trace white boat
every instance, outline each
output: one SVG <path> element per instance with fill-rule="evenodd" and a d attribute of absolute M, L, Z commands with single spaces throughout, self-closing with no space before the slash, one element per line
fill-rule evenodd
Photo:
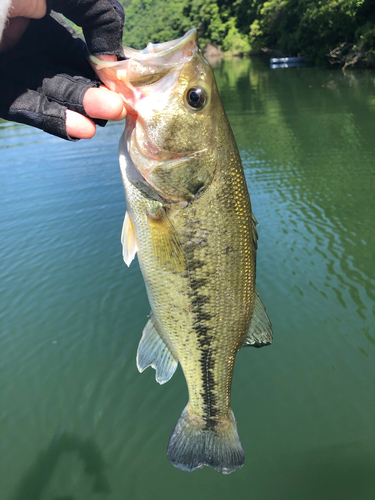
<path fill-rule="evenodd" d="M 275 58 L 271 58 L 270 61 L 271 64 L 276 64 L 295 63 L 305 63 L 305 58 L 301 56 L 299 57 L 291 57 Z"/>

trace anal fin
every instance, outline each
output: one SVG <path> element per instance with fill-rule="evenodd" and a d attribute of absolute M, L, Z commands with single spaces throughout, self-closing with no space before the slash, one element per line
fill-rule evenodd
<path fill-rule="evenodd" d="M 260 347 L 271 344 L 273 336 L 272 326 L 267 314 L 265 307 L 259 296 L 259 294 L 256 290 L 254 309 L 252 317 L 245 337 L 242 346 L 243 347 L 249 346 Z"/>
<path fill-rule="evenodd" d="M 158 326 L 153 314 L 151 313 L 150 318 L 143 331 L 142 337 L 138 347 L 137 356 L 137 368 L 142 373 L 146 368 L 150 366 L 156 370 L 156 381 L 160 384 L 166 383 L 173 375 L 176 370 L 178 362 L 176 358 L 159 334 L 157 330 Z"/>
<path fill-rule="evenodd" d="M 129 266 L 138 250 L 138 247 L 135 235 L 134 227 L 130 216 L 128 211 L 126 211 L 121 236 L 121 241 L 123 248 L 123 258 L 125 263 Z"/>

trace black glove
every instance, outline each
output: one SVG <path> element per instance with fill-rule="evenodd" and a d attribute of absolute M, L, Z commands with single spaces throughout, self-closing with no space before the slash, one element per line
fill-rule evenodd
<path fill-rule="evenodd" d="M 46 16 L 39 20 L 32 19 L 21 39 L 13 49 L 0 54 L 0 117 L 8 120 L 27 124 L 41 129 L 51 134 L 70 140 L 75 140 L 66 133 L 65 116 L 66 108 L 87 116 L 83 106 L 83 97 L 88 88 L 100 86 L 100 82 L 87 60 L 87 52 L 97 55 L 104 54 L 114 54 L 120 59 L 124 59 L 122 44 L 122 34 L 124 23 L 124 12 L 117 0 L 47 0 L 48 11 Z M 63 14 L 83 29 L 87 44 L 83 40 L 54 10 Z M 105 126 L 106 120 L 92 119 L 97 125 Z"/>

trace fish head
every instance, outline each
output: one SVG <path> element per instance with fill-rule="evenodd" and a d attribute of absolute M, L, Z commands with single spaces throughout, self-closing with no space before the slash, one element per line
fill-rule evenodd
<path fill-rule="evenodd" d="M 212 68 L 201 53 L 197 44 L 197 31 L 193 29 L 186 33 L 182 38 L 165 43 L 155 44 L 149 43 L 145 49 L 139 50 L 124 48 L 124 54 L 128 59 L 119 62 L 101 61 L 91 57 L 94 68 L 103 82 L 111 89 L 119 93 L 122 97 L 128 112 L 125 135 L 127 148 L 134 165 L 148 184 L 164 199 L 170 202 L 190 201 L 209 186 L 214 178 L 217 167 L 217 124 L 223 112 Z"/>

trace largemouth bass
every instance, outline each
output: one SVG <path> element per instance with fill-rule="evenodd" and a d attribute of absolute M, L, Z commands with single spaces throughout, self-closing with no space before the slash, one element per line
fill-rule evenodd
<path fill-rule="evenodd" d="M 156 379 L 161 385 L 170 379 L 180 362 L 188 386 L 189 400 L 170 438 L 167 453 L 172 465 L 189 472 L 207 465 L 226 474 L 243 467 L 244 455 L 231 406 L 231 387 L 234 364 L 237 353 L 242 346 L 262 346 L 272 343 L 272 327 L 255 287 L 257 231 L 241 161 L 234 137 L 221 102 L 212 69 L 198 48 L 196 30 L 191 30 L 181 39 L 159 44 L 149 44 L 145 50 L 124 49 L 127 60 L 120 62 L 104 62 L 91 56 L 91 61 L 101 80 L 111 89 L 121 93 L 128 111 L 125 131 L 120 141 L 119 158 L 127 205 L 122 235 L 124 261 L 129 265 L 137 252 L 151 307 L 150 319 L 144 329 L 137 353 L 137 365 L 140 372 L 149 366 L 156 370 Z"/>

